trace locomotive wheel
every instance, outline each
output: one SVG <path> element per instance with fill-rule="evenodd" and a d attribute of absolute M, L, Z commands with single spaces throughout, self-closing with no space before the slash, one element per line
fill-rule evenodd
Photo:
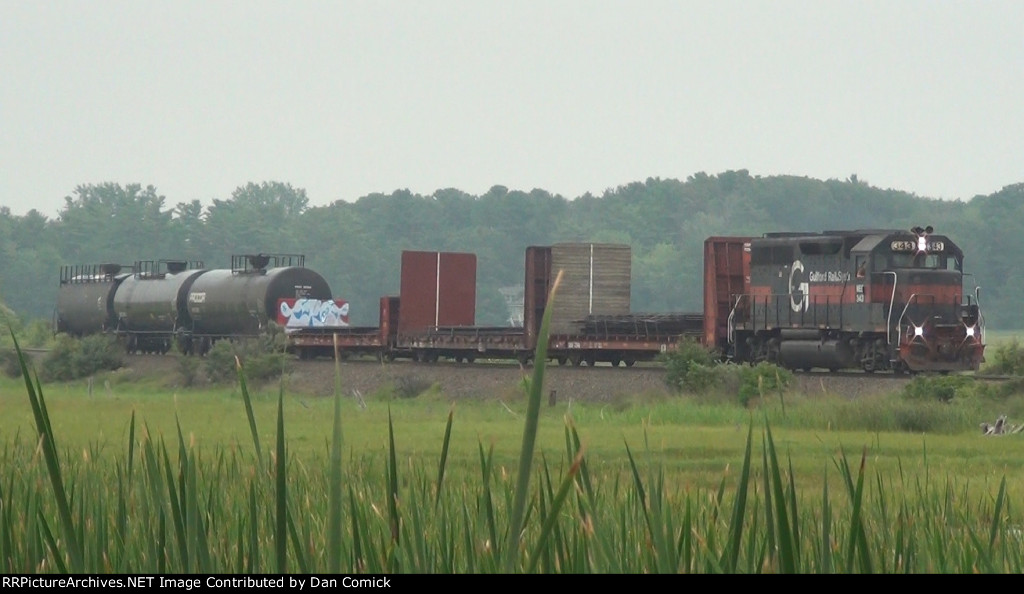
<path fill-rule="evenodd" d="M 630 357 L 626 357 L 624 361 L 626 367 L 632 367 L 635 363 L 635 359 L 634 359 Z"/>
<path fill-rule="evenodd" d="M 559 356 L 556 360 L 560 366 L 564 366 L 566 365 L 568 361 L 567 357 L 563 356 Z"/>
<path fill-rule="evenodd" d="M 613 357 L 610 362 L 613 367 L 618 367 L 620 363 L 620 359 L 617 357 Z"/>
<path fill-rule="evenodd" d="M 576 367 L 580 366 L 582 362 L 582 357 L 579 355 L 572 355 L 569 359 L 572 365 Z"/>

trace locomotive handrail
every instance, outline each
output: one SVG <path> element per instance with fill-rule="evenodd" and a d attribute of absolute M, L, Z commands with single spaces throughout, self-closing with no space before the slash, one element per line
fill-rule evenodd
<path fill-rule="evenodd" d="M 914 293 L 910 297 L 907 301 L 898 321 L 897 326 L 897 345 L 901 344 L 902 340 L 902 323 L 907 311 L 909 308 L 912 302 L 916 300 L 918 294 Z"/>
<path fill-rule="evenodd" d="M 893 284 L 892 293 L 890 299 L 889 310 L 887 318 L 886 337 L 887 346 L 891 346 L 891 326 L 892 328 L 891 320 L 892 312 L 895 300 L 896 288 L 898 277 L 895 271 L 886 271 L 882 274 L 893 274 Z"/>
<path fill-rule="evenodd" d="M 741 294 L 737 296 L 735 303 L 731 309 L 727 321 L 727 344 L 735 344 L 735 324 L 734 317 L 739 306 L 745 295 Z"/>
<path fill-rule="evenodd" d="M 793 312 L 788 303 L 793 297 L 793 293 L 773 293 L 756 297 L 748 294 L 740 295 L 733 306 L 727 319 L 727 335 L 731 338 L 735 331 L 735 315 L 738 311 L 740 303 L 744 297 L 749 297 L 752 304 L 750 322 L 761 330 L 768 330 L 771 322 L 776 326 L 798 323 L 802 325 L 811 324 L 815 326 L 822 325 L 828 328 L 843 328 L 846 304 L 841 297 L 835 302 L 831 301 L 834 295 L 807 295 L 808 303 L 815 307 Z M 838 307 L 838 319 L 833 319 L 831 308 Z M 763 307 L 763 314 L 759 316 L 756 312 L 758 307 Z M 768 310 L 773 307 L 774 314 Z M 764 297 L 760 302 L 757 297 Z M 818 308 L 824 308 L 823 312 Z"/>

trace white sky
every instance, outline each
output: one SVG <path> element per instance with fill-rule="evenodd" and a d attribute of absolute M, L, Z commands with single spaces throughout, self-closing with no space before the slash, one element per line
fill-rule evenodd
<path fill-rule="evenodd" d="M 33 208 L 53 218 L 77 185 L 107 182 L 153 184 L 169 206 L 192 200 L 228 199 L 234 189 L 249 182 L 280 181 L 305 189 L 313 206 L 404 188 L 424 195 L 449 186 L 479 195 L 497 183 L 526 192 L 537 187 L 569 198 L 652 177 L 673 178 L 745 168 L 755 175 L 791 174 L 829 180 L 854 174 L 871 185 L 914 192 L 921 196 L 965 200 L 1024 180 L 1024 3 L 1017 0 L 779 0 L 763 1 L 615 0 L 237 1 L 0 0 L 0 203 L 20 215 Z"/>

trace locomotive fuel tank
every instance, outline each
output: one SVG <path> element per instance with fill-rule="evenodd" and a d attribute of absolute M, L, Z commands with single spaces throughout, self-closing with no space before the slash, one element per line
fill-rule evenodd
<path fill-rule="evenodd" d="M 194 336 L 256 335 L 270 323 L 276 323 L 278 299 L 293 298 L 306 298 L 328 300 L 332 298 L 331 290 L 326 280 L 316 272 L 305 267 L 288 266 L 264 269 L 260 268 L 254 270 L 222 269 L 210 270 L 196 277 L 188 292 L 187 301 L 188 313 L 192 322 L 192 332 Z"/>
<path fill-rule="evenodd" d="M 798 369 L 824 368 L 834 370 L 856 366 L 852 350 L 846 343 L 836 340 L 796 340 L 790 339 L 781 341 L 779 345 L 779 361 L 784 367 Z"/>
<path fill-rule="evenodd" d="M 99 333 L 112 328 L 116 320 L 113 307 L 114 296 L 119 286 L 131 273 L 121 273 L 122 266 L 115 264 L 105 264 L 96 266 L 62 266 L 56 302 L 56 331 L 81 336 Z"/>
<path fill-rule="evenodd" d="M 169 334 L 180 328 L 192 327 L 187 305 L 187 296 L 196 278 L 208 271 L 204 269 L 185 269 L 184 264 L 168 263 L 167 273 L 147 274 L 138 273 L 130 276 L 124 280 L 114 296 L 113 305 L 119 332 Z"/>

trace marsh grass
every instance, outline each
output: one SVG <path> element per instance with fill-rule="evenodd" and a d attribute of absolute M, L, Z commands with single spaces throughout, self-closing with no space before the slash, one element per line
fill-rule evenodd
<path fill-rule="evenodd" d="M 744 411 L 742 431 L 729 427 L 693 429 L 706 450 L 732 443 L 725 469 L 704 469 L 700 485 L 681 483 L 674 472 L 673 451 L 657 446 L 680 428 L 665 424 L 652 410 L 620 444 L 622 464 L 604 464 L 584 432 L 585 421 L 563 410 L 558 424 L 563 453 L 539 445 L 556 419 L 541 407 L 545 357 L 540 351 L 520 418 L 518 455 L 505 462 L 495 445 L 477 437 L 476 462 L 453 462 L 452 446 L 459 441 L 459 411 L 447 408 L 430 453 L 406 454 L 390 402 L 386 405 L 384 448 L 344 448 L 341 372 L 337 372 L 329 442 L 296 456 L 285 418 L 301 410 L 279 388 L 271 420 L 263 413 L 269 397 L 250 394 L 241 363 L 237 363 L 239 398 L 222 398 L 244 422 L 246 437 L 204 448 L 176 417 L 169 439 L 132 414 L 126 422 L 124 449 L 97 440 L 80 451 L 60 446 L 41 385 L 21 356 L 19 360 L 35 431 L 1 436 L 0 453 L 0 566 L 7 573 L 262 573 L 275 572 L 462 573 L 534 572 L 547 573 L 1019 573 L 1023 568 L 1022 525 L 1004 474 L 994 465 L 989 483 L 964 482 L 925 447 L 896 457 L 894 466 L 880 468 L 866 445 L 853 455 L 824 443 L 798 442 L 791 431 L 778 442 L 775 422 L 799 416 L 799 402 Z M 812 472 L 794 462 L 793 451 L 823 449 Z M 846 433 L 843 438 L 876 446 L 887 437 Z M 817 495 L 802 482 L 810 473 L 819 474 Z M 990 451 L 1012 452 L 994 439 Z M 271 449 L 262 430 L 274 426 Z M 702 458 L 687 453 L 684 464 Z"/>

